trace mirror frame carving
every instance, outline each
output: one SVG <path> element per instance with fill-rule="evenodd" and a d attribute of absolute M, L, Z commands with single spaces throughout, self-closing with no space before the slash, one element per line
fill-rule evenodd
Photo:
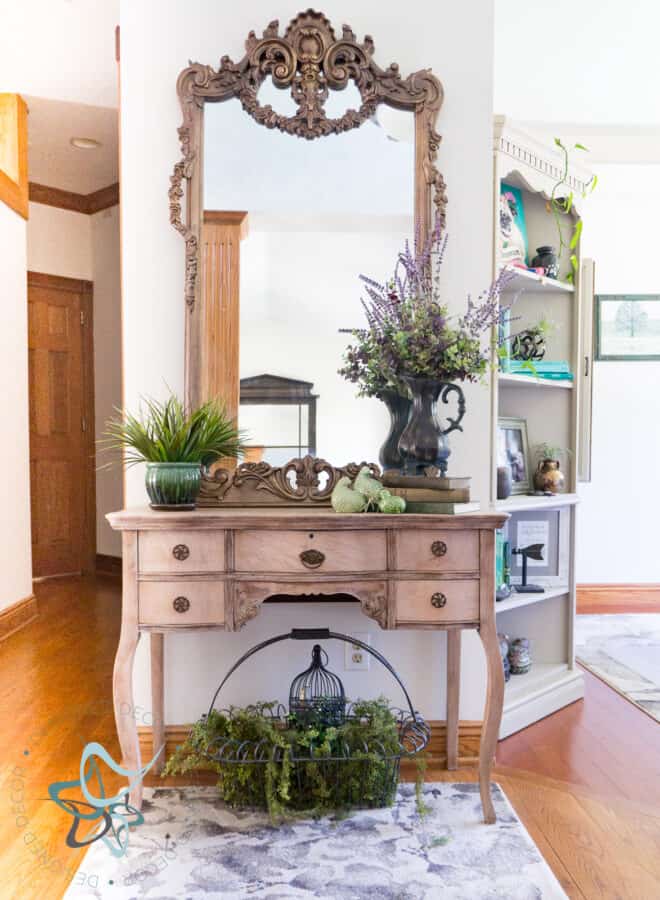
<path fill-rule="evenodd" d="M 441 139 L 435 125 L 443 100 L 443 86 L 429 69 L 422 69 L 402 78 L 396 62 L 383 69 L 374 62 L 374 41 L 368 34 L 360 44 L 351 28 L 344 24 L 339 38 L 324 14 L 310 9 L 295 16 L 280 37 L 278 20 L 271 21 L 259 39 L 252 30 L 246 38 L 246 53 L 238 63 L 223 55 L 218 69 L 193 61 L 178 75 L 177 92 L 182 112 L 182 123 L 178 130 L 182 156 L 173 168 L 168 194 L 170 223 L 181 234 L 185 245 L 185 402 L 192 407 L 204 401 L 200 363 L 204 337 L 200 241 L 203 213 L 203 146 L 204 104 L 237 98 L 247 114 L 263 126 L 309 140 L 358 128 L 374 114 L 380 104 L 415 113 L 414 209 L 421 240 L 427 237 L 437 216 L 444 229 L 447 199 L 445 180 L 435 164 Z M 302 477 L 302 491 L 285 489 L 278 473 L 249 471 L 248 481 L 260 481 L 260 494 L 272 494 L 269 502 L 328 505 L 330 492 L 304 482 L 317 479 L 316 463 L 326 472 L 332 471 L 331 483 L 355 464 L 336 469 L 323 460 L 309 462 L 281 468 Z M 238 490 L 253 463 L 240 466 L 231 477 L 239 481 L 230 489 L 222 469 L 204 478 L 200 505 L 219 505 L 228 493 L 239 504 Z M 259 88 L 269 76 L 279 89 L 289 89 L 298 109 L 293 116 L 284 116 L 258 101 Z M 323 107 L 331 90 L 342 91 L 352 80 L 361 95 L 360 109 L 349 109 L 339 118 L 328 118 Z"/>

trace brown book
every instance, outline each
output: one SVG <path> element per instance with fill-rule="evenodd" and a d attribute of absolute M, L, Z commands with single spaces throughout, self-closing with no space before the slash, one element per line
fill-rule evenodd
<path fill-rule="evenodd" d="M 389 489 L 393 495 L 403 497 L 407 502 L 411 501 L 428 502 L 445 502 L 449 503 L 466 502 L 470 502 L 470 492 L 469 488 L 464 488 L 445 490 L 432 490 L 427 488 L 407 487 L 402 487 L 394 486 Z"/>
<path fill-rule="evenodd" d="M 460 489 L 469 489 L 471 481 L 471 477 L 461 477 L 451 476 L 447 477 L 433 476 L 407 476 L 395 471 L 387 471 L 383 474 L 382 482 L 385 487 L 422 488 L 428 490 L 442 491 Z"/>

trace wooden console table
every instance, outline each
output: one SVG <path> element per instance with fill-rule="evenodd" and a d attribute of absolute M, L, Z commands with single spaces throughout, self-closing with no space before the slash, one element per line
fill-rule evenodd
<path fill-rule="evenodd" d="M 151 632 L 152 713 L 154 750 L 164 744 L 163 634 L 172 630 L 220 628 L 235 632 L 258 614 L 264 600 L 275 594 L 351 594 L 359 601 L 362 612 L 385 629 L 415 628 L 447 630 L 447 768 L 457 768 L 461 629 L 477 628 L 486 653 L 488 682 L 479 760 L 480 794 L 486 823 L 496 821 L 490 793 L 490 776 L 502 713 L 504 681 L 495 623 L 494 590 L 494 532 L 508 518 L 503 514 L 475 514 L 459 516 L 361 514 L 340 516 L 328 508 L 282 508 L 201 509 L 191 512 L 157 512 L 144 508 L 113 513 L 107 516 L 113 528 L 123 531 L 123 599 L 121 635 L 114 668 L 114 710 L 124 764 L 130 770 L 140 769 L 140 757 L 136 721 L 125 711 L 134 709 L 132 683 L 134 654 L 142 632 Z M 131 793 L 131 803 L 139 809 L 143 792 L 140 784 Z"/>

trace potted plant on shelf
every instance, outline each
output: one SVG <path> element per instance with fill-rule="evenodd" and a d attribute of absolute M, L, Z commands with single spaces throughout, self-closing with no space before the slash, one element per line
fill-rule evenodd
<path fill-rule="evenodd" d="M 535 453 L 537 461 L 537 467 L 533 477 L 535 489 L 542 492 L 559 493 L 563 492 L 565 484 L 565 477 L 560 468 L 560 456 L 568 457 L 572 452 L 567 448 L 558 447 L 544 442 L 535 447 Z"/>
<path fill-rule="evenodd" d="M 468 296 L 464 315 L 451 315 L 447 306 L 441 299 L 439 279 L 447 241 L 437 225 L 425 243 L 416 240 L 412 249 L 407 242 L 398 257 L 392 278 L 383 284 L 361 275 L 368 297 L 362 304 L 367 321 L 367 328 L 341 329 L 354 339 L 345 352 L 339 375 L 358 385 L 358 396 L 375 396 L 387 403 L 392 419 L 392 429 L 380 455 L 384 468 L 402 468 L 410 474 L 421 472 L 429 466 L 436 466 L 444 476 L 450 452 L 447 437 L 452 430 L 462 430 L 460 423 L 465 411 L 464 395 L 458 383 L 482 381 L 497 351 L 497 343 L 483 345 L 482 339 L 498 325 L 502 308 L 499 295 L 513 275 L 503 271 L 496 281 L 474 301 Z M 448 426 L 442 427 L 437 416 L 438 400 L 446 405 L 455 392 L 459 410 L 456 418 L 447 417 Z M 408 400 L 407 421 L 403 422 L 405 406 L 393 413 L 392 395 Z M 393 446 L 396 439 L 397 451 L 383 459 L 385 449 Z"/>
<path fill-rule="evenodd" d="M 145 408 L 139 415 L 118 411 L 118 416 L 107 423 L 103 449 L 122 452 L 126 467 L 146 462 L 145 486 L 153 509 L 194 509 L 201 486 L 202 470 L 222 458 L 239 458 L 244 452 L 242 437 L 233 420 L 228 417 L 222 405 L 216 401 L 209 401 L 189 412 L 179 398 L 173 395 L 163 402 L 152 399 L 143 399 Z"/>

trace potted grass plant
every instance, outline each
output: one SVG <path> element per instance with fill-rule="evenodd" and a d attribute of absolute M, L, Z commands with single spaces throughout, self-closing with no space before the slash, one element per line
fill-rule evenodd
<path fill-rule="evenodd" d="M 127 467 L 146 462 L 145 484 L 151 507 L 155 509 L 193 509 L 201 487 L 202 470 L 222 458 L 240 458 L 245 450 L 241 433 L 218 401 L 208 401 L 190 412 L 176 395 L 172 395 L 163 402 L 148 398 L 142 399 L 143 407 L 138 415 L 119 411 L 117 417 L 107 422 L 104 440 L 100 442 L 103 449 L 120 452 Z"/>

